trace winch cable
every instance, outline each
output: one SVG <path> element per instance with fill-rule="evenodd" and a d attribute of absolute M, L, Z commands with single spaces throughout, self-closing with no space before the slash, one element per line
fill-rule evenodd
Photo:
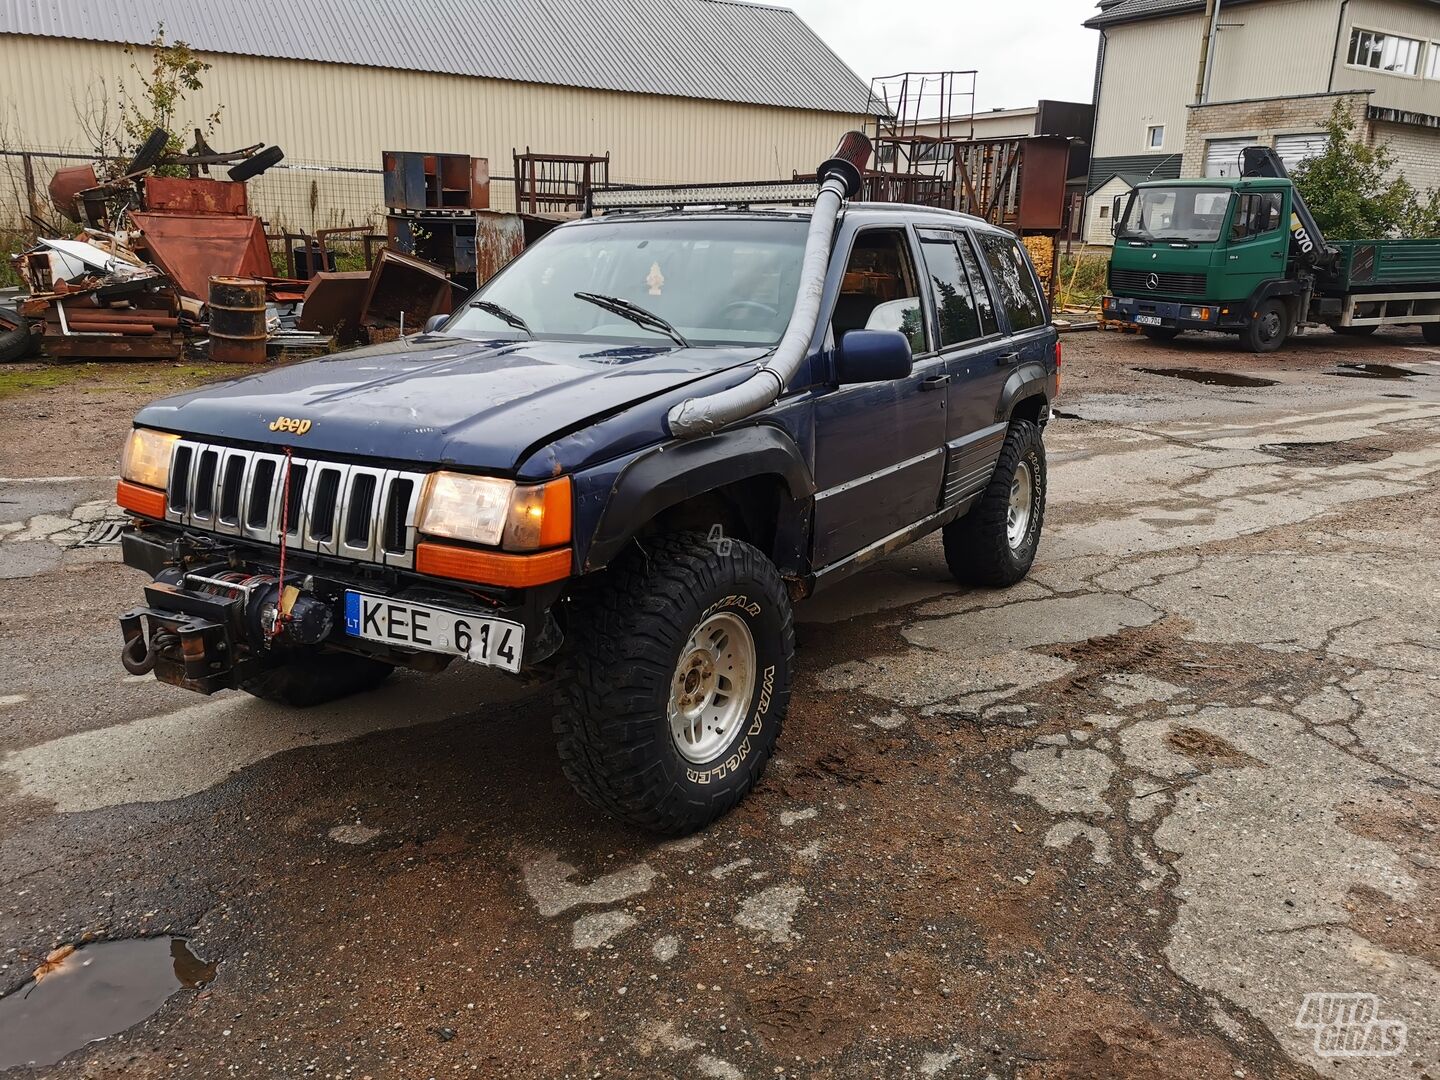
<path fill-rule="evenodd" d="M 293 458 L 293 450 L 289 447 L 284 447 L 285 463 L 282 484 L 281 526 L 279 537 L 279 552 L 278 585 L 276 615 L 269 636 L 273 639 L 279 637 L 288 618 L 285 601 L 285 579 L 286 557 L 288 542 L 288 526 L 289 496 Z"/>

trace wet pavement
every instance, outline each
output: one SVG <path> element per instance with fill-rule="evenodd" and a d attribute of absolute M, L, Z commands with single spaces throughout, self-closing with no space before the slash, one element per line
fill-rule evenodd
<path fill-rule="evenodd" d="M 1436 628 L 1440 382 L 1329 378 L 1348 361 L 1440 372 L 1440 353 L 1403 334 L 1342 343 L 1318 334 L 1273 357 L 1249 357 L 1203 337 L 1168 345 L 1095 333 L 1066 337 L 1064 414 L 1046 433 L 1051 465 L 1046 537 L 1032 578 L 1006 593 L 956 588 L 931 537 L 799 609 L 799 674 L 780 754 L 741 809 L 695 838 L 661 843 L 600 818 L 568 790 L 554 757 L 548 689 L 469 668 L 430 678 L 402 673 L 373 695 L 296 713 L 228 693 L 207 700 L 122 673 L 114 618 L 141 585 L 106 541 L 105 469 L 5 458 L 0 547 L 0 993 L 48 993 L 34 1031 L 83 1041 L 78 959 L 132 946 L 143 954 L 115 984 L 135 1026 L 73 1051 L 44 1075 L 674 1077 L 1440 1077 L 1440 843 L 1440 632 Z M 1271 387 L 1171 378 L 1176 368 L 1230 373 Z M 84 944 L 37 983 L 28 982 L 57 947 Z M 214 975 L 173 964 L 174 938 Z M 91 420 L 122 432 L 128 412 Z"/>

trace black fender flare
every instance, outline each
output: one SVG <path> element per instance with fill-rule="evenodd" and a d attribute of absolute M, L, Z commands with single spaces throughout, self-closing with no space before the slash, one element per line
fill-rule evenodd
<path fill-rule="evenodd" d="M 1040 362 L 1031 361 L 1020 364 L 1009 376 L 1002 389 L 996 413 L 996 422 L 1007 422 L 1017 404 L 1024 399 L 1038 395 L 1049 402 L 1052 396 L 1053 376 L 1048 367 Z"/>
<path fill-rule="evenodd" d="M 584 554 L 583 569 L 587 572 L 606 566 L 641 528 L 665 510 L 694 497 L 736 482 L 767 476 L 780 477 L 789 496 L 789 516 L 782 506 L 782 521 L 777 523 L 777 547 L 795 547 L 809 530 L 797 511 L 806 505 L 816 489 L 812 474 L 798 446 L 785 431 L 765 423 L 726 431 L 699 439 L 671 441 L 631 461 L 618 475 Z"/>

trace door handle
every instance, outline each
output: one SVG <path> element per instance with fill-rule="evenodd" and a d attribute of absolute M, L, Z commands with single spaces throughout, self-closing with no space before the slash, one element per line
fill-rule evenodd
<path fill-rule="evenodd" d="M 928 377 L 922 380 L 920 387 L 920 391 L 930 391 L 942 389 L 948 385 L 951 377 L 947 374 L 941 374 Z"/>
<path fill-rule="evenodd" d="M 1010 352 L 997 357 L 997 366 L 1005 366 L 1016 363 L 1020 360 L 1020 352 Z"/>

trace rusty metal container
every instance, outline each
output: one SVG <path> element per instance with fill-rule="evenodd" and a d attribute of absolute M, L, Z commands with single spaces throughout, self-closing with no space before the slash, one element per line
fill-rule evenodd
<path fill-rule="evenodd" d="M 209 318 L 210 358 L 216 362 L 260 364 L 266 360 L 266 314 L 265 283 L 257 279 L 229 277 L 211 277 L 209 284 Z"/>

